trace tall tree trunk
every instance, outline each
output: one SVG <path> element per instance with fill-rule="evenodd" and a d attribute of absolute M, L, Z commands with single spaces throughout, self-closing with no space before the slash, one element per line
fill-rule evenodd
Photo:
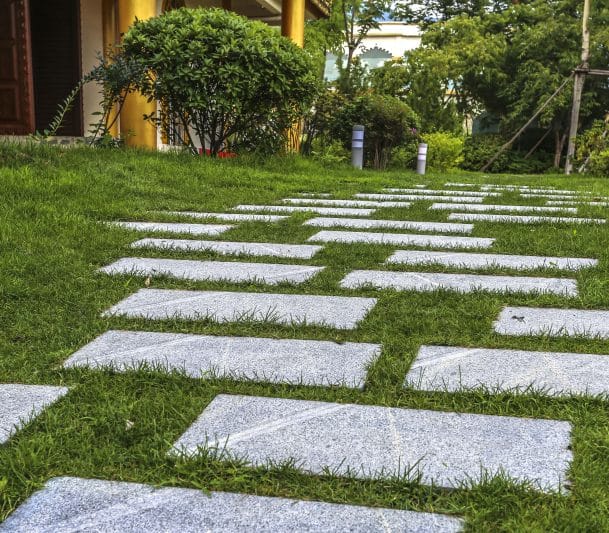
<path fill-rule="evenodd" d="M 555 132 L 555 145 L 554 164 L 554 168 L 560 168 L 561 164 L 561 159 L 562 153 L 564 149 L 567 137 L 567 133 L 562 133 L 558 128 Z"/>

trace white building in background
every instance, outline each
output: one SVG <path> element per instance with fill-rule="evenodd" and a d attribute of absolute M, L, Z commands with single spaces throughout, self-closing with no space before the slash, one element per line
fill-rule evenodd
<path fill-rule="evenodd" d="M 380 23 L 379 29 L 371 29 L 355 54 L 369 70 L 382 66 L 386 61 L 403 57 L 405 53 L 418 47 L 421 41 L 421 32 L 418 26 L 397 21 L 385 21 Z M 335 81 L 338 77 L 337 56 L 333 54 L 327 54 L 324 78 L 328 81 Z"/>

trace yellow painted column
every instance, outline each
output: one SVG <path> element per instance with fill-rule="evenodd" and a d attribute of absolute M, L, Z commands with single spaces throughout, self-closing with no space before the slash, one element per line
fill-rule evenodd
<path fill-rule="evenodd" d="M 304 46 L 305 8 L 305 0 L 282 0 L 282 35 L 291 39 L 300 47 Z M 302 125 L 299 121 L 288 132 L 288 137 L 287 150 L 291 152 L 298 152 L 300 147 L 300 141 L 302 129 Z"/>
<path fill-rule="evenodd" d="M 147 101 L 145 97 L 137 93 L 132 93 L 126 98 L 120 114 L 120 127 L 121 133 L 127 145 L 155 149 L 157 142 L 157 135 L 156 128 L 149 121 L 145 121 L 143 116 L 152 114 L 156 112 L 156 103 Z M 121 35 L 125 33 L 136 19 L 145 20 L 156 16 L 156 0 L 118 0 L 118 28 Z"/>
<path fill-rule="evenodd" d="M 102 21 L 103 49 L 104 57 L 118 43 L 118 33 L 116 13 L 116 0 L 103 0 L 102 5 Z M 107 121 L 110 125 L 108 132 L 112 137 L 118 137 L 119 133 L 119 121 L 115 119 L 117 111 L 113 106 Z"/>

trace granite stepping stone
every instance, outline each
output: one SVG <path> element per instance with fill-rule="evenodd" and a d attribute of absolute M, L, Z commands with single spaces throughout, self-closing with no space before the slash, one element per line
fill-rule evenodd
<path fill-rule="evenodd" d="M 432 291 L 440 289 L 452 290 L 463 293 L 467 293 L 481 290 L 493 292 L 517 292 L 529 294 L 543 293 L 574 297 L 578 295 L 576 280 L 558 278 L 460 274 L 435 273 L 423 272 L 400 272 L 369 270 L 355 270 L 344 277 L 340 284 L 342 288 L 352 289 L 363 288 L 369 286 L 380 289 L 408 290 L 417 291 Z"/>
<path fill-rule="evenodd" d="M 330 198 L 334 195 L 330 193 L 325 193 L 305 192 L 301 192 L 297 193 L 298 196 L 307 197 L 311 197 L 315 198 L 316 197 L 326 198 Z"/>
<path fill-rule="evenodd" d="M 275 205 L 249 205 L 241 204 L 232 209 L 239 211 L 261 211 L 289 213 L 316 213 L 321 215 L 334 216 L 371 216 L 377 209 L 349 208 L 311 206 Z"/>
<path fill-rule="evenodd" d="M 555 187 L 539 187 L 541 186 L 533 187 L 525 185 L 503 185 L 485 184 L 480 186 L 480 190 L 497 190 L 516 191 L 520 191 L 528 193 L 544 193 L 548 192 L 552 193 L 561 194 L 565 193 L 572 194 L 582 194 L 582 191 L 556 189 Z"/>
<path fill-rule="evenodd" d="M 204 492 L 198 489 L 162 487 L 126 482 L 66 477 L 50 479 L 43 488 L 32 495 L 0 525 L 0 532 L 23 533 L 69 533 L 87 531 L 133 533 L 190 533 L 213 532 L 238 533 L 325 532 L 384 533 L 395 531 L 410 533 L 455 533 L 462 530 L 462 519 L 439 514 L 359 506 L 225 492 Z"/>
<path fill-rule="evenodd" d="M 178 211 L 169 211 L 167 212 L 162 212 L 165 214 L 200 219 L 216 219 L 224 221 L 241 222 L 264 222 L 271 223 L 286 220 L 290 217 L 279 215 L 255 214 L 224 213 L 204 212 Z"/>
<path fill-rule="evenodd" d="M 31 420 L 41 414 L 43 410 L 64 396 L 68 391 L 67 387 L 39 385 L 13 384 L 0 384 L 0 445 L 8 441 L 10 437 Z"/>
<path fill-rule="evenodd" d="M 592 395 L 607 395 L 609 391 L 609 355 L 528 351 L 505 349 L 491 349 L 448 346 L 422 346 L 406 377 L 405 385 L 418 390 L 431 391 L 457 391 L 483 388 L 496 392 L 524 393 L 534 391 L 549 396 Z"/>
<path fill-rule="evenodd" d="M 356 232 L 354 231 L 337 231 L 326 230 L 316 233 L 307 240 L 314 242 L 359 243 L 391 245 L 397 245 L 426 246 L 442 248 L 488 248 L 494 243 L 495 239 L 490 238 L 467 237 L 389 233 Z"/>
<path fill-rule="evenodd" d="M 546 205 L 558 206 L 563 205 L 576 205 L 584 207 L 586 206 L 599 207 L 609 207 L 609 202 L 596 201 L 574 200 L 547 200 Z"/>
<path fill-rule="evenodd" d="M 281 201 L 286 203 L 298 205 L 315 205 L 335 207 L 361 207 L 384 208 L 408 208 L 412 205 L 410 202 L 396 201 L 369 201 L 355 200 L 333 199 L 318 199 L 296 198 L 286 198 Z"/>
<path fill-rule="evenodd" d="M 433 203 L 430 208 L 432 210 L 460 210 L 470 212 L 504 211 L 511 212 L 546 212 L 551 213 L 560 212 L 577 213 L 577 208 L 563 207 L 532 206 L 516 205 L 500 205 L 482 204 L 478 205 L 464 204 L 438 203 Z"/>
<path fill-rule="evenodd" d="M 255 282 L 270 284 L 276 284 L 284 282 L 293 283 L 301 283 L 307 281 L 324 269 L 325 267 L 263 263 L 230 262 L 220 261 L 205 261 L 153 258 L 122 258 L 107 266 L 100 268 L 100 272 L 113 275 L 161 276 L 198 281 Z"/>
<path fill-rule="evenodd" d="M 137 231 L 155 232 L 182 233 L 196 235 L 205 235 L 210 236 L 219 235 L 235 227 L 234 225 L 204 224 L 181 223 L 159 222 L 114 222 L 111 224 L 126 229 Z"/>
<path fill-rule="evenodd" d="M 494 329 L 498 334 L 517 336 L 546 335 L 553 337 L 572 336 L 579 336 L 591 338 L 609 339 L 609 311 L 551 308 L 517 307 L 508 306 L 503 309 L 494 325 Z"/>
<path fill-rule="evenodd" d="M 145 238 L 132 243 L 131 248 L 146 248 L 163 249 L 179 251 L 198 252 L 206 251 L 218 253 L 224 255 L 244 255 L 302 259 L 310 259 L 323 248 L 323 246 L 290 244 L 245 242 L 209 241 L 185 239 L 169 239 Z"/>
<path fill-rule="evenodd" d="M 295 324 L 321 325 L 338 329 L 352 329 L 361 321 L 376 304 L 377 299 L 371 298 L 285 294 L 218 291 L 196 291 L 161 289 L 141 289 L 134 294 L 124 299 L 104 313 L 104 317 L 119 316 L 156 320 L 179 319 L 198 320 L 211 319 L 217 322 L 231 322 L 247 320 L 256 320 L 290 325 Z"/>
<path fill-rule="evenodd" d="M 175 443 L 172 452 L 195 457 L 203 447 L 221 457 L 238 457 L 253 465 L 264 466 L 293 460 L 295 467 L 306 473 L 323 474 L 329 470 L 338 475 L 349 475 L 361 478 L 386 478 L 398 475 L 414 477 L 420 473 L 422 483 L 449 488 L 461 487 L 462 483 L 478 483 L 487 474 L 501 473 L 516 481 L 527 481 L 543 491 L 557 491 L 565 481 L 572 456 L 570 445 L 571 423 L 560 421 L 398 408 L 264 397 L 221 394 L 215 397 L 199 417 Z"/>
<path fill-rule="evenodd" d="M 390 264 L 423 265 L 434 265 L 451 266 L 461 268 L 508 268 L 520 270 L 547 268 L 576 271 L 581 269 L 595 267 L 598 263 L 597 259 L 558 257 L 515 255 L 495 254 L 482 254 L 458 252 L 441 252 L 409 250 L 405 251 L 397 251 L 385 261 Z"/>
<path fill-rule="evenodd" d="M 450 213 L 447 220 L 471 222 L 517 223 L 524 223 L 528 224 L 539 223 L 564 223 L 587 224 L 602 224 L 607 223 L 605 219 L 582 218 L 574 217 L 564 217 L 525 215 L 491 214 L 483 213 Z"/>
<path fill-rule="evenodd" d="M 424 194 L 444 196 L 467 196 L 494 197 L 500 196 L 503 194 L 499 192 L 477 191 L 447 190 L 423 189 L 419 188 L 415 189 L 405 188 L 386 188 L 382 190 L 392 193 L 399 193 L 395 195 L 396 199 L 401 197 L 400 193 L 412 194 Z"/>
<path fill-rule="evenodd" d="M 481 203 L 485 200 L 483 197 L 473 196 L 445 196 L 440 199 L 446 202 L 475 203 Z M 401 195 L 402 200 L 419 201 L 436 201 L 439 199 L 437 195 L 413 194 L 411 195 Z M 389 195 L 379 194 L 360 193 L 353 196 L 357 198 L 372 200 L 382 200 Z"/>
<path fill-rule="evenodd" d="M 527 192 L 520 192 L 521 198 L 536 198 L 571 199 L 578 199 L 583 197 L 579 194 L 561 194 L 558 191 L 554 192 Z"/>
<path fill-rule="evenodd" d="M 215 376 L 266 382 L 326 386 L 342 385 L 353 388 L 363 388 L 367 372 L 367 367 L 380 356 L 381 345 L 349 342 L 341 343 L 323 341 L 242 337 L 210 336 L 186 334 L 122 331 L 108 331 L 79 350 L 64 363 L 64 367 L 110 368 L 121 371 L 126 371 L 141 368 L 143 364 L 166 371 L 178 370 L 193 378 L 206 378 Z"/>
<path fill-rule="evenodd" d="M 445 223 L 439 222 L 411 221 L 385 220 L 362 219 L 319 217 L 306 220 L 303 225 L 326 228 L 333 227 L 343 227 L 361 229 L 374 229 L 378 228 L 391 229 L 405 229 L 434 232 L 457 233 L 471 233 L 473 226 L 472 224 Z"/>

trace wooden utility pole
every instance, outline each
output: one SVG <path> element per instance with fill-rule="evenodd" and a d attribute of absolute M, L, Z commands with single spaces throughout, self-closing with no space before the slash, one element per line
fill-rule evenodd
<path fill-rule="evenodd" d="M 581 64 L 575 71 L 573 99 L 567 155 L 565 166 L 565 174 L 571 174 L 573 167 L 573 160 L 575 153 L 575 145 L 578 127 L 579 127 L 579 116 L 583 89 L 586 77 L 589 73 L 590 67 L 590 35 L 589 26 L 590 6 L 591 0 L 584 0 L 583 20 Z"/>

